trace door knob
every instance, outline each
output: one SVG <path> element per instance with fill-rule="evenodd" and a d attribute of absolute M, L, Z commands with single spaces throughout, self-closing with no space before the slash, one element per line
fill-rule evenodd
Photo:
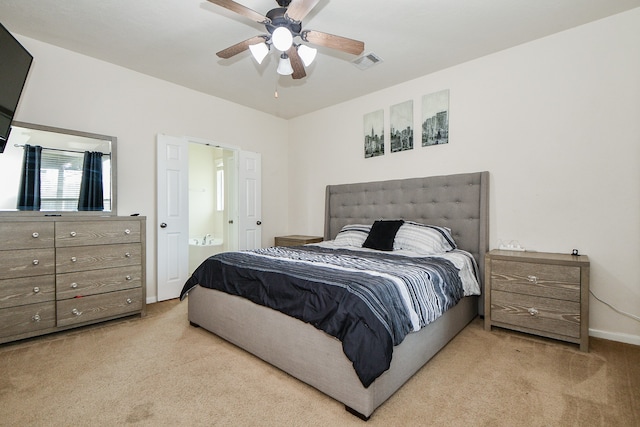
<path fill-rule="evenodd" d="M 162 228 L 166 228 L 167 226 L 167 224 L 163 222 L 163 223 L 160 224 L 161 229 Z"/>
<path fill-rule="evenodd" d="M 257 221 L 256 223 L 257 225 L 261 225 L 262 224 L 261 221 Z"/>

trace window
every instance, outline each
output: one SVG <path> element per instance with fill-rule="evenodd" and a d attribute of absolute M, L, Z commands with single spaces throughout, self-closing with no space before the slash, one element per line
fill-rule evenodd
<path fill-rule="evenodd" d="M 41 186 L 40 190 L 41 198 L 41 210 L 54 211 L 77 210 L 81 182 L 84 153 L 78 152 L 51 150 L 44 149 L 41 158 Z M 104 206 L 105 211 L 111 210 L 111 190 L 110 175 L 111 163 L 109 155 L 104 155 L 103 160 L 103 176 Z"/>

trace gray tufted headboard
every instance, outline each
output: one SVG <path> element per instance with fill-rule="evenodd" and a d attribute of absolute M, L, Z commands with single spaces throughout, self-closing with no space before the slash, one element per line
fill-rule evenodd
<path fill-rule="evenodd" d="M 480 268 L 481 278 L 484 277 L 484 257 L 489 245 L 489 171 L 473 173 L 352 184 L 328 185 L 326 189 L 325 220 L 324 236 L 325 240 L 333 239 L 345 224 L 371 224 L 378 219 L 404 219 L 429 224 L 449 227 L 458 247 L 473 254 Z"/>

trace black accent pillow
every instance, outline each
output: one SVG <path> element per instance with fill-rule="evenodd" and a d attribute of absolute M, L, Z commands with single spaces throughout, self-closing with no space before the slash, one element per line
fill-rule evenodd
<path fill-rule="evenodd" d="M 374 222 L 367 238 L 362 246 L 367 248 L 385 251 L 392 251 L 395 235 L 404 222 L 403 220 L 379 220 Z"/>

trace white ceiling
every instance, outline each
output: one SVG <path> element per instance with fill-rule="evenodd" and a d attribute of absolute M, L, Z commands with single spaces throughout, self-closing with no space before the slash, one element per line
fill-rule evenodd
<path fill-rule="evenodd" d="M 310 29 L 365 41 L 365 54 L 374 53 L 382 58 L 382 62 L 367 70 L 360 70 L 351 63 L 357 57 L 320 46 L 316 60 L 307 70 L 307 78 L 296 80 L 276 74 L 277 57 L 274 51 L 259 66 L 247 51 L 226 60 L 216 57 L 216 52 L 253 36 L 266 33 L 264 26 L 204 0 L 0 0 L 0 22 L 12 32 L 93 57 L 287 119 L 329 106 L 498 51 L 640 6 L 639 0 L 321 0 L 303 22 L 303 29 Z M 278 6 L 276 0 L 236 0 L 242 4 L 262 14 Z M 279 98 L 273 97 L 277 85 Z"/>

